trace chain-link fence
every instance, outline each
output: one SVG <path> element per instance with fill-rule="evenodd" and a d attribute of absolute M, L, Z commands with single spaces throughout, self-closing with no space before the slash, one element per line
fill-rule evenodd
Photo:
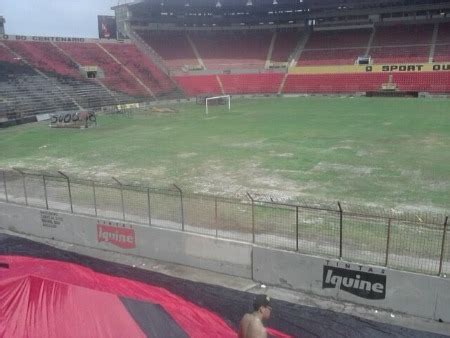
<path fill-rule="evenodd" d="M 450 274 L 450 240 L 448 236 L 448 217 L 440 214 L 422 213 L 404 213 L 392 210 L 365 209 L 339 203 L 315 203 L 302 201 L 297 204 L 287 204 L 255 199 L 250 193 L 242 200 L 188 193 L 175 185 L 166 189 L 127 185 L 114 178 L 108 183 L 69 177 L 63 173 L 41 173 L 20 169 L 0 171 L 0 201 L 108 219 L 173 229 L 253 243 L 265 246 L 357 262 L 384 266 L 429 274 L 444 275 Z"/>

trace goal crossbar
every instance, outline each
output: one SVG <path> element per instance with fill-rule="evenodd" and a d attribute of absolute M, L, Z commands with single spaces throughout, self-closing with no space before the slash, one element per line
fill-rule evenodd
<path fill-rule="evenodd" d="M 231 96 L 229 95 L 223 95 L 221 96 L 207 97 L 205 101 L 206 105 L 206 114 L 208 114 L 208 101 L 216 99 L 226 98 L 228 101 L 228 109 L 230 112 L 231 108 Z"/>

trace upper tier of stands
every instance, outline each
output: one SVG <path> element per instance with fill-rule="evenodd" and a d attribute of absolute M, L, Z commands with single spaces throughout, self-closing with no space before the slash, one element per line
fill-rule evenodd
<path fill-rule="evenodd" d="M 366 49 L 362 48 L 354 48 L 350 49 L 320 49 L 312 50 L 304 49 L 299 60 L 297 63 L 298 66 L 307 66 L 330 65 L 351 65 L 355 63 L 356 56 L 360 56 L 365 55 Z"/>
<path fill-rule="evenodd" d="M 357 29 L 333 31 L 317 31 L 312 33 L 298 61 L 298 65 L 333 65 L 354 64 L 358 57 L 367 55 L 370 56 L 375 64 L 407 62 L 421 63 L 428 62 L 431 50 L 434 25 L 430 24 L 423 24 L 419 25 L 411 25 L 377 26 L 374 33 L 372 29 Z M 372 43 L 369 46 L 371 34 L 373 33 Z"/>
<path fill-rule="evenodd" d="M 164 59 L 169 69 L 174 70 L 180 70 L 184 67 L 197 67 L 203 65 L 210 70 L 239 69 L 259 69 L 264 68 L 266 61 L 286 62 L 298 43 L 300 33 L 293 30 L 286 30 L 274 36 L 274 32 L 266 30 L 259 31 L 208 31 L 183 32 L 165 31 L 161 32 L 147 31 L 137 31 L 144 41 Z M 267 60 L 272 40 L 274 38 L 274 46 L 271 59 Z"/>
<path fill-rule="evenodd" d="M 277 62 L 287 62 L 290 56 L 295 49 L 299 41 L 299 37 L 302 35 L 296 30 L 283 30 L 277 33 L 270 61 Z"/>
<path fill-rule="evenodd" d="M 372 29 L 354 29 L 331 31 L 314 31 L 311 35 L 306 45 L 305 44 L 305 49 L 324 49 L 322 48 L 333 49 L 337 48 L 341 49 L 355 47 L 365 47 L 368 45 Z"/>
<path fill-rule="evenodd" d="M 185 65 L 192 69 L 204 65 L 207 70 L 246 69 L 261 69 L 273 62 L 289 62 L 306 31 L 294 29 L 284 29 L 276 32 L 272 30 L 192 31 L 187 32 L 173 31 L 156 32 L 152 31 L 142 31 L 138 32 L 145 40 L 165 61 L 171 70 L 181 70 Z M 433 36 L 436 24 L 411 24 L 404 25 L 378 26 L 374 29 L 370 28 L 331 30 L 319 30 L 311 32 L 299 55 L 297 62 L 298 66 L 337 65 L 353 65 L 359 56 L 370 56 L 375 64 L 392 63 L 427 63 L 432 56 Z M 434 55 L 436 61 L 450 61 L 449 47 L 450 43 L 450 23 L 440 23 L 438 31 Z"/>
<path fill-rule="evenodd" d="M 170 69 L 179 69 L 186 65 L 194 66 L 195 65 L 200 65 L 190 44 L 186 33 L 170 31 L 166 32 L 144 31 L 136 31 L 150 47 L 151 46 L 165 61 Z"/>
<path fill-rule="evenodd" d="M 434 25 L 428 24 L 422 25 L 414 25 L 402 26 L 398 25 L 386 27 L 378 27 L 370 50 L 369 54 L 373 59 L 375 63 L 391 63 L 406 62 L 421 63 L 428 62 L 431 48 Z"/>
<path fill-rule="evenodd" d="M 350 29 L 352 30 L 328 31 L 318 31 L 312 32 L 309 39 L 306 44 L 296 65 L 337 65 L 354 64 L 357 57 L 365 54 L 368 45 L 372 30 L 368 29 Z"/>
<path fill-rule="evenodd" d="M 438 35 L 437 33 L 435 52 L 433 57 L 435 62 L 449 61 L 450 57 L 450 22 L 448 23 L 443 23 L 439 24 Z"/>
<path fill-rule="evenodd" d="M 273 33 L 268 31 L 221 31 L 203 32 L 204 31 L 193 34 L 189 34 L 197 49 L 200 56 L 208 69 L 252 68 L 264 68 L 265 63 L 267 58 Z"/>

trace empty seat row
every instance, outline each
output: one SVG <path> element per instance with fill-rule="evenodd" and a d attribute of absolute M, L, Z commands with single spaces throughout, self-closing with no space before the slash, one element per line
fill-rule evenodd
<path fill-rule="evenodd" d="M 384 83 L 388 83 L 390 75 L 399 90 L 406 91 L 445 92 L 450 92 L 450 77 L 448 72 L 426 72 L 422 73 L 358 73 L 336 74 L 288 74 L 281 93 L 348 93 L 372 91 L 379 91 Z M 249 94 L 260 93 L 277 94 L 285 74 L 274 74 L 256 74 L 224 75 L 214 76 L 210 75 L 198 76 L 180 76 L 175 79 L 189 97 L 201 94 L 221 94 L 223 89 L 223 94 Z"/>

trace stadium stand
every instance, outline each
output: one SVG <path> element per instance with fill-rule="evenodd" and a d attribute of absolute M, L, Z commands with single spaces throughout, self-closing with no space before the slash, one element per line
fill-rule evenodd
<path fill-rule="evenodd" d="M 372 45 L 376 47 L 382 46 L 387 47 L 387 46 L 410 45 L 430 45 L 434 26 L 430 24 L 414 24 L 404 25 L 396 24 L 398 25 L 382 26 L 377 26 L 376 31 Z"/>
<path fill-rule="evenodd" d="M 21 117 L 36 114 L 83 108 L 94 108 L 138 101 L 149 97 L 148 92 L 144 98 L 138 98 L 127 95 L 126 91 L 112 90 L 97 79 L 84 79 L 81 75 L 76 62 L 55 44 L 49 42 L 3 41 L 0 45 L 0 119 Z M 159 87 L 158 93 L 164 93 L 171 90 L 175 85 L 164 79 L 163 75 L 158 74 L 162 80 L 166 81 L 163 87 Z M 149 65 L 138 59 L 145 72 Z M 117 84 L 113 78 L 108 84 L 112 83 L 111 88 L 117 88 Z M 92 59 L 95 65 L 99 59 Z"/>
<path fill-rule="evenodd" d="M 193 33 L 190 36 L 198 51 L 201 58 L 208 69 L 255 69 L 264 68 L 268 53 L 273 33 L 270 31 L 241 31 L 235 30 L 233 31 L 215 31 L 207 32 L 201 31 Z"/>
<path fill-rule="evenodd" d="M 334 49 L 310 50 L 304 50 L 302 53 L 297 65 L 301 66 L 312 65 L 350 65 L 354 64 L 358 56 L 362 56 L 365 52 L 365 48 L 339 49 Z"/>
<path fill-rule="evenodd" d="M 348 30 L 340 30 L 314 31 L 311 35 L 305 47 L 305 49 L 343 48 L 362 47 L 367 47 L 372 30 L 370 29 L 350 29 Z"/>
<path fill-rule="evenodd" d="M 222 84 L 224 93 L 229 94 L 275 94 L 277 93 L 284 75 L 283 73 L 267 73 L 263 74 L 227 74 L 217 76 L 213 75 L 193 76 L 180 76 L 175 78 L 177 82 L 187 95 L 212 94 L 222 94 L 222 90 L 220 86 L 219 79 Z"/>
<path fill-rule="evenodd" d="M 171 91 L 174 89 L 174 85 L 167 76 L 158 69 L 154 64 L 150 62 L 149 58 L 144 55 L 132 44 L 126 44 L 122 45 L 118 44 L 101 44 L 104 48 L 120 61 L 120 63 L 130 70 L 144 85 L 150 88 L 153 93 L 158 94 L 166 93 Z"/>
<path fill-rule="evenodd" d="M 371 74 L 361 73 L 355 74 L 330 74 L 296 75 L 289 75 L 284 87 L 284 93 L 296 93 L 300 92 L 309 93 L 341 93 L 356 92 L 379 91 L 383 83 L 387 83 L 390 74 L 382 73 L 375 73 Z M 450 79 L 449 75 L 445 73 L 424 72 L 422 73 L 392 73 L 392 81 L 397 85 L 399 90 L 406 91 L 425 91 L 433 93 L 441 93 L 450 91 Z"/>
<path fill-rule="evenodd" d="M 301 32 L 294 30 L 281 30 L 277 33 L 271 57 L 271 61 L 276 62 L 288 62 L 290 56 L 293 52 L 298 42 Z"/>
<path fill-rule="evenodd" d="M 228 75 L 219 75 L 220 79 L 223 85 L 224 91 L 227 94 L 276 94 L 280 86 L 284 74 L 280 73 L 269 73 L 265 74 L 250 74 Z"/>
<path fill-rule="evenodd" d="M 448 23 L 440 23 L 439 26 L 438 34 L 437 38 L 436 43 L 443 44 L 448 43 L 446 44 L 450 44 L 450 22 L 446 22 Z"/>
<path fill-rule="evenodd" d="M 183 89 L 184 93 L 188 96 L 193 96 L 201 94 L 221 94 L 222 92 L 218 81 L 216 75 L 205 75 L 201 76 L 182 76 L 174 77 L 179 86 Z"/>
<path fill-rule="evenodd" d="M 3 61 L 13 63 L 18 62 L 18 61 L 14 55 L 4 46 L 6 45 L 0 44 L 0 61 Z"/>
<path fill-rule="evenodd" d="M 351 92 L 376 91 L 381 87 L 382 83 L 388 82 L 388 74 L 379 73 L 373 74 L 360 73 L 356 74 L 316 74 L 288 75 L 284 88 L 283 93 L 340 93 Z"/>
<path fill-rule="evenodd" d="M 144 40 L 150 46 L 164 59 L 170 70 L 178 70 L 186 66 L 198 66 L 199 63 L 189 42 L 185 32 L 162 31 L 158 32 L 152 31 L 136 31 Z"/>
<path fill-rule="evenodd" d="M 441 45 L 436 45 L 434 57 L 434 61 L 437 62 L 442 62 L 449 61 L 450 57 L 450 44 L 445 45 L 443 44 Z"/>
<path fill-rule="evenodd" d="M 128 72 L 124 68 L 121 64 L 117 62 L 101 48 L 101 47 L 94 43 L 59 43 L 58 46 L 74 59 L 77 63 L 83 66 L 96 66 L 100 67 L 104 74 L 104 78 L 100 78 L 100 81 L 110 88 L 119 91 L 126 93 L 132 96 L 141 97 L 146 97 L 150 94 L 142 84 L 141 84 Z"/>
<path fill-rule="evenodd" d="M 4 63 L 0 63 L 0 91 L 2 94 L 0 100 L 0 117 L 14 118 L 21 117 L 38 113 L 46 113 L 61 110 L 72 110 L 78 108 L 71 98 L 59 89 L 57 86 L 50 83 L 48 79 L 39 74 L 36 74 L 31 67 Z M 9 74 L 14 73 L 13 77 Z"/>
<path fill-rule="evenodd" d="M 242 23 L 225 24 L 222 30 L 218 25 L 212 29 L 192 25 L 187 29 L 172 23 L 145 27 L 141 21 L 130 25 L 129 41 L 122 42 L 106 42 L 99 40 L 80 42 L 41 42 L 4 39 L 0 41 L 0 118 L 6 114 L 23 115 L 81 108 L 92 108 L 164 98 L 177 98 L 202 94 L 265 94 L 290 93 L 349 93 L 381 90 L 383 85 L 392 80 L 394 90 L 436 93 L 449 93 L 450 67 L 444 62 L 450 62 L 450 22 L 440 12 L 438 19 L 423 18 L 419 20 L 392 18 L 372 22 L 370 18 L 358 28 L 358 24 L 347 24 L 334 18 L 324 25 L 265 25 L 253 20 L 250 26 L 242 27 Z M 380 68 L 389 64 L 420 64 L 421 70 L 390 72 Z M 373 71 L 355 66 L 359 57 L 364 57 Z M 148 4 L 140 4 L 135 7 L 140 13 L 139 18 L 145 20 L 147 14 L 141 10 Z M 95 78 L 85 78 L 89 68 L 94 70 Z M 434 70 L 432 62 L 443 63 Z M 269 13 L 271 20 L 276 13 Z M 288 64 L 294 69 L 287 71 Z"/>
<path fill-rule="evenodd" d="M 392 47 L 375 47 L 371 48 L 370 52 L 370 56 L 373 58 L 373 62 L 378 64 L 389 63 L 424 63 L 428 62 L 430 51 L 430 45 L 425 45 L 423 46 L 414 46 Z"/>
<path fill-rule="evenodd" d="M 434 61 L 437 62 L 450 61 L 450 23 L 441 23 L 438 27 L 438 32 L 436 40 L 435 52 L 434 53 Z"/>
<path fill-rule="evenodd" d="M 365 54 L 371 33 L 371 29 L 353 29 L 349 30 L 325 31 L 316 31 L 311 34 L 297 63 L 299 65 L 335 65 L 354 64 L 357 58 Z"/>
<path fill-rule="evenodd" d="M 43 71 L 50 72 L 62 75 L 77 77 L 79 76 L 79 72 L 77 64 L 72 61 L 58 50 L 56 46 L 50 43 L 17 41 L 5 41 L 4 43 L 13 51 L 29 62 L 33 66 Z"/>
<path fill-rule="evenodd" d="M 440 73 L 430 72 L 425 72 L 423 73 L 397 73 L 393 75 L 393 80 L 397 85 L 400 90 L 405 91 L 424 91 L 432 93 L 441 93 L 450 92 L 450 76 L 444 72 Z"/>
<path fill-rule="evenodd" d="M 375 63 L 417 62 L 428 62 L 432 40 L 434 25 L 396 25 L 395 26 L 377 27 L 373 42 L 369 54 L 373 59 Z"/>

